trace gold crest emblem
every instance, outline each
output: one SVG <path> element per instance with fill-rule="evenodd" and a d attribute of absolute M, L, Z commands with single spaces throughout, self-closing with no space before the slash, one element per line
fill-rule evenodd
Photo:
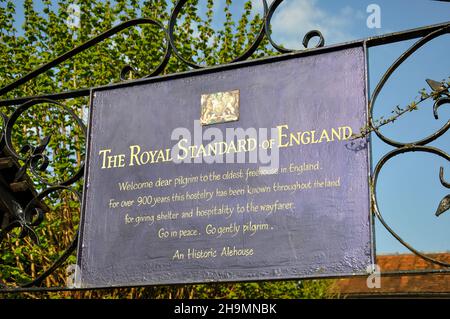
<path fill-rule="evenodd" d="M 209 94 L 201 94 L 201 115 L 200 120 L 202 125 L 208 125 L 227 122 L 236 121 L 239 119 L 239 90 L 232 90 L 234 91 L 220 92 Z"/>

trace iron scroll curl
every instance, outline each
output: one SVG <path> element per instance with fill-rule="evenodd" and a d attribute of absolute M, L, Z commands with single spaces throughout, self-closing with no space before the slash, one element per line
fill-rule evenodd
<path fill-rule="evenodd" d="M 271 21 L 274 14 L 278 7 L 285 0 L 275 0 L 269 5 L 267 4 L 267 0 L 261 0 L 264 8 L 264 18 L 257 37 L 255 39 L 240 56 L 236 57 L 227 63 L 232 63 L 246 60 L 252 56 L 252 54 L 256 52 L 265 36 L 272 46 L 272 47 L 280 53 L 291 53 L 299 50 L 287 49 L 277 44 L 273 39 L 271 35 Z M 171 49 L 176 57 L 185 64 L 195 69 L 200 69 L 205 67 L 187 59 L 181 55 L 176 47 L 174 32 L 178 16 L 181 12 L 183 7 L 189 0 L 179 0 L 174 8 L 169 22 L 168 33 Z M 317 30 L 314 30 L 307 32 L 303 39 L 302 43 L 307 50 L 308 48 L 311 38 L 318 37 L 320 41 L 316 44 L 315 48 L 323 47 L 325 44 L 325 39 L 321 32 Z"/>

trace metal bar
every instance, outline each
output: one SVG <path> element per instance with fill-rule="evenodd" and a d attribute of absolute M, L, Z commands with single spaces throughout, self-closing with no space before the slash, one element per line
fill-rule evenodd
<path fill-rule="evenodd" d="M 288 59 L 301 57 L 328 52 L 331 52 L 342 49 L 359 46 L 363 44 L 362 39 L 341 44 L 333 45 L 319 48 L 300 51 L 250 60 L 241 61 L 202 68 L 194 69 L 188 71 L 142 78 L 134 80 L 119 82 L 96 87 L 52 94 L 48 94 L 36 96 L 5 100 L 0 100 L 0 106 L 10 106 L 24 103 L 34 99 L 48 99 L 59 100 L 85 96 L 89 96 L 91 90 L 98 90 L 130 86 L 140 83 L 151 83 L 160 81 L 186 77 L 233 69 L 253 65 L 269 63 L 276 61 L 280 61 Z"/>
<path fill-rule="evenodd" d="M 365 60 L 365 81 L 366 89 L 365 95 L 366 111 L 366 122 L 370 124 L 370 114 L 369 109 L 370 93 L 369 62 L 369 50 L 365 41 L 363 45 Z M 368 192 L 370 212 L 369 220 L 370 226 L 370 236 L 372 260 L 372 264 L 376 264 L 376 257 L 377 259 L 376 250 L 376 244 L 375 221 L 375 215 L 371 213 L 372 211 L 372 206 L 371 190 L 369 186 Z M 371 174 L 373 167 L 373 154 L 372 145 L 369 143 L 367 143 L 368 153 L 368 168 L 367 177 L 369 185 L 371 180 Z"/>
<path fill-rule="evenodd" d="M 379 36 L 370 37 L 365 40 L 367 43 L 368 47 L 372 47 L 410 40 L 421 37 L 450 25 L 450 21 L 441 23 L 412 29 L 403 31 L 395 32 Z"/>
<path fill-rule="evenodd" d="M 74 291 L 87 291 L 96 290 L 117 289 L 140 288 L 153 287 L 160 286 L 162 285 L 140 285 L 134 286 L 108 287 L 84 288 L 72 288 L 60 286 L 61 287 L 31 287 L 9 288 L 0 288 L 0 294 L 9 293 L 34 292 L 51 292 Z M 441 275 L 450 276 L 450 269 L 432 269 L 428 270 L 422 270 L 400 271 L 381 272 L 380 275 L 382 277 L 396 277 L 408 276 L 431 275 Z M 367 278 L 370 274 L 350 274 L 345 276 L 333 277 L 312 277 L 307 279 L 336 279 L 334 280 L 342 279 Z M 281 280 L 264 280 L 274 282 Z M 235 283 L 242 283 L 247 281 L 240 281 L 238 282 L 232 282 Z M 183 284 L 178 285 L 182 286 Z"/>
<path fill-rule="evenodd" d="M 265 61 L 270 62 L 277 58 L 282 59 L 286 57 L 299 57 L 341 49 L 345 47 L 353 46 L 365 42 L 368 48 L 417 38 L 450 25 L 450 21 L 442 23 L 393 33 L 384 35 L 351 41 L 341 44 L 309 49 L 280 55 L 273 57 L 268 57 L 251 60 L 240 61 L 227 64 L 193 70 L 169 75 L 170 76 L 179 76 L 181 75 L 188 76 L 198 71 L 208 72 L 213 70 L 216 71 L 233 67 L 242 66 L 248 63 L 262 63 Z M 0 96 L 6 92 L 26 82 L 30 79 L 42 73 L 82 51 L 127 28 L 133 25 L 138 24 L 141 19 L 136 19 L 121 24 L 88 41 L 82 45 L 66 53 L 54 60 L 37 69 L 0 90 Z M 57 93 L 26 97 L 4 100 L 0 100 L 0 106 L 9 106 L 21 104 L 32 99 L 41 98 L 49 98 L 57 100 L 89 96 L 90 88 L 81 89 Z M 146 80 L 165 77 L 166 76 L 154 76 L 149 78 L 130 81 L 125 82 L 131 84 Z M 98 87 L 101 88 L 124 84 L 122 82 Z"/>

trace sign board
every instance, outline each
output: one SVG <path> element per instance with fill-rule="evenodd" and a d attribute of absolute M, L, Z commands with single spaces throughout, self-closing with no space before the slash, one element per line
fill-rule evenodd
<path fill-rule="evenodd" d="M 363 274 L 373 261 L 368 179 L 369 169 L 369 151 L 366 145 L 356 147 L 349 137 L 367 124 L 366 77 L 366 58 L 364 48 L 358 44 L 309 55 L 290 55 L 154 79 L 143 80 L 94 89 L 91 98 L 88 151 L 78 257 L 79 287 L 100 287 L 232 281 L 247 281 Z"/>

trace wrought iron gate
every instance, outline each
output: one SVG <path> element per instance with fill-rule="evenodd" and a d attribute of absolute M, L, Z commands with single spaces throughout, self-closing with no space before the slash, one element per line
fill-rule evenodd
<path fill-rule="evenodd" d="M 64 104 L 64 100 L 90 96 L 91 87 L 65 92 L 0 100 L 0 105 L 4 111 L 0 111 L 2 126 L 0 144 L 0 243 L 15 232 L 22 238 L 28 238 L 39 246 L 39 241 L 34 229 L 44 221 L 50 209 L 43 200 L 55 192 L 66 191 L 72 193 L 73 199 L 80 200 L 81 194 L 74 185 L 82 182 L 84 167 L 83 159 L 73 174 L 69 176 L 50 178 L 41 177 L 43 172 L 52 175 L 48 168 L 50 159 L 46 151 L 52 136 L 44 137 L 38 145 L 29 143 L 17 150 L 13 142 L 14 129 L 27 111 L 36 106 L 43 105 L 63 114 L 66 120 L 70 120 L 81 134 L 85 134 L 86 129 L 82 119 L 69 107 Z M 325 46 L 325 40 L 320 31 L 314 30 L 307 33 L 303 39 L 304 50 L 296 51 L 284 48 L 276 43 L 271 36 L 271 18 L 283 0 L 275 0 L 270 6 L 264 1 L 264 19 L 258 34 L 243 54 L 230 61 L 231 65 L 251 58 L 265 38 L 280 54 L 295 54 L 300 57 L 322 52 L 328 52 L 358 43 L 362 44 L 367 52 L 370 48 L 418 38 L 417 42 L 401 55 L 386 71 L 368 100 L 369 119 L 368 126 L 360 134 L 367 136 L 374 134 L 386 144 L 392 146 L 393 150 L 383 156 L 374 166 L 370 179 L 372 214 L 387 230 L 392 236 L 413 253 L 440 267 L 421 271 L 415 270 L 382 274 L 387 275 L 428 273 L 450 273 L 450 264 L 424 254 L 402 239 L 384 219 L 377 198 L 377 185 L 379 174 L 391 159 L 401 154 L 416 152 L 432 153 L 450 163 L 450 156 L 445 150 L 430 146 L 430 143 L 445 136 L 450 127 L 450 120 L 441 128 L 426 138 L 406 143 L 392 140 L 381 132 L 380 127 L 393 121 L 411 109 L 398 109 L 393 117 L 380 122 L 375 119 L 374 114 L 377 98 L 394 71 L 416 51 L 434 39 L 450 33 L 450 22 L 350 42 L 331 46 Z M 180 54 L 176 46 L 174 32 L 178 16 L 188 0 L 180 0 L 175 6 L 167 26 L 159 21 L 147 18 L 129 20 L 110 29 L 40 67 L 0 89 L 0 96 L 4 96 L 49 70 L 56 67 L 65 61 L 109 38 L 125 29 L 147 24 L 160 28 L 164 33 L 166 43 L 165 52 L 158 66 L 144 77 L 147 78 L 160 76 L 165 70 L 170 58 L 175 57 L 190 68 L 192 73 L 196 69 L 207 68 L 187 59 Z M 8 278 L 0 278 L 0 291 L 53 290 L 70 289 L 66 287 L 44 288 L 44 281 L 74 253 L 77 243 L 76 234 L 70 246 L 58 256 L 51 267 L 36 273 L 34 279 L 30 282 L 19 284 L 9 282 Z M 433 115 L 438 120 L 440 107 L 450 102 L 449 84 L 428 80 L 432 92 L 424 96 L 423 100 L 434 99 Z M 450 195 L 446 195 L 440 203 L 435 215 L 439 216 L 450 209 Z M 443 187 L 450 188 L 450 184 L 445 177 L 445 170 L 441 166 L 439 174 L 440 181 Z M 130 66 L 125 66 L 120 73 L 121 80 L 126 81 L 127 75 L 135 70 Z M 32 178 L 37 178 L 44 186 L 36 188 Z M 310 45 L 312 38 L 318 38 L 317 44 L 311 49 Z"/>

